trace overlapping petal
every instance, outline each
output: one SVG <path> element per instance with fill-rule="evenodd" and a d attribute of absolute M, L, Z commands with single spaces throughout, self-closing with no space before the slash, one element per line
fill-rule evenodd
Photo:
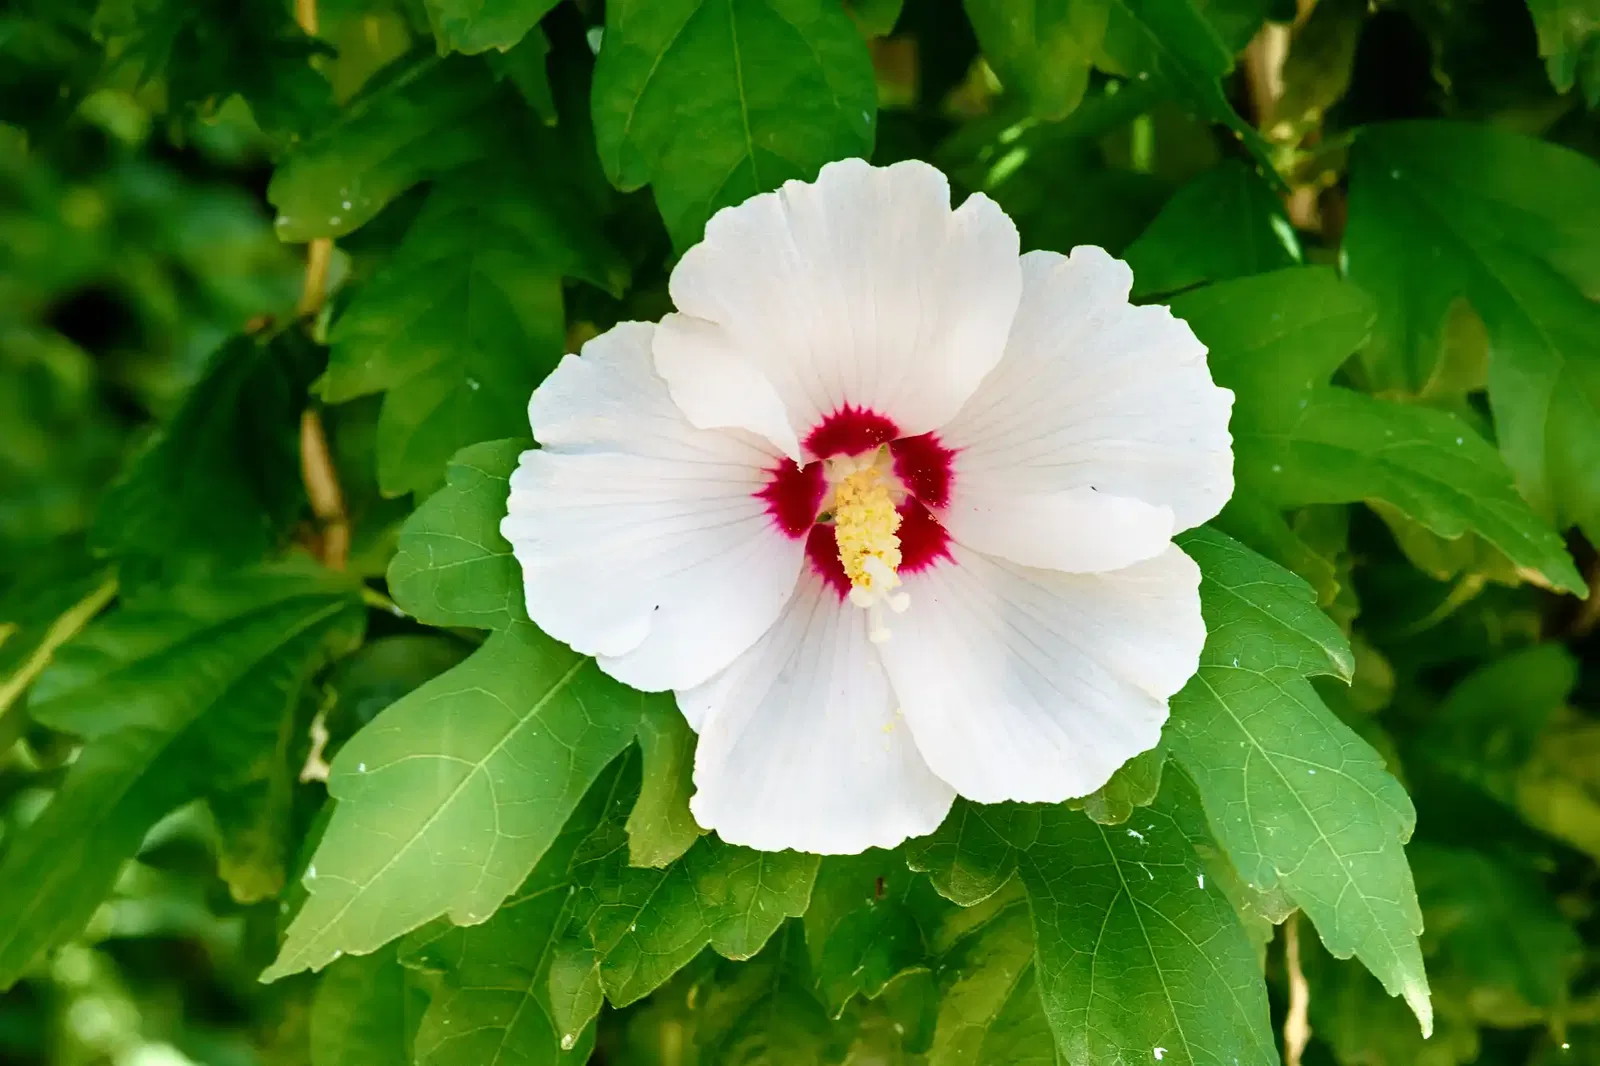
<path fill-rule="evenodd" d="M 956 545 L 951 560 L 907 581 L 914 606 L 896 620 L 893 637 L 879 649 L 918 748 L 934 772 L 964 796 L 983 803 L 1007 800 L 1055 802 L 1095 791 L 1125 760 L 1155 745 L 1167 715 L 1167 700 L 1194 674 L 1205 635 L 1198 594 L 1199 570 L 1176 545 L 1135 566 L 1107 573 L 1073 574 L 1017 566 Z"/>
<path fill-rule="evenodd" d="M 915 160 L 877 169 L 858 159 L 828 164 L 814 183 L 791 182 L 712 217 L 704 240 L 686 253 L 671 277 L 671 293 L 679 313 L 665 316 L 655 340 L 657 367 L 689 421 L 702 428 L 741 428 L 762 435 L 798 461 L 806 432 L 844 406 L 873 410 L 893 420 L 903 435 L 923 434 L 950 419 L 999 360 L 1021 292 L 1017 231 L 1004 212 L 979 193 L 952 212 L 948 182 L 937 169 Z"/>
<path fill-rule="evenodd" d="M 756 495 L 775 452 L 745 436 L 694 429 L 676 408 L 651 364 L 652 325 L 626 322 L 586 345 L 581 356 L 568 356 L 533 396 L 529 414 L 542 449 L 526 452 L 511 479 L 511 496 L 502 529 L 523 569 L 528 614 L 547 633 L 596 658 L 602 669 L 634 687 L 651 691 L 694 686 L 725 667 L 767 630 L 792 595 L 802 562 L 803 543 L 781 533 Z"/>
<path fill-rule="evenodd" d="M 779 620 L 757 645 L 705 685 L 678 694 L 679 705 L 700 735 L 693 778 L 697 789 L 690 806 L 697 821 L 729 841 L 767 850 L 791 848 L 827 854 L 858 852 L 870 847 L 887 847 L 937 828 L 953 801 L 954 791 L 928 769 L 901 717 L 874 645 L 867 640 L 867 615 L 843 602 L 809 570 Z"/>
<path fill-rule="evenodd" d="M 876 169 L 853 159 L 718 214 L 672 274 L 677 311 L 656 327 L 625 323 L 565 362 L 537 392 L 529 410 L 543 449 L 524 454 L 503 528 L 524 568 L 530 616 L 619 678 L 642 689 L 672 688 L 698 739 L 692 812 L 731 843 L 847 854 L 933 831 L 958 793 L 977 801 L 1058 801 L 1097 790 L 1123 762 L 1158 743 L 1169 699 L 1194 673 L 1205 637 L 1195 565 L 1170 538 L 1216 514 L 1232 491 L 1231 394 L 1212 383 L 1202 344 L 1164 308 L 1131 306 L 1129 269 L 1097 248 L 1020 256 L 1010 220 L 981 195 L 952 211 L 946 179 L 921 162 Z M 877 622 L 845 596 L 831 555 L 803 559 L 813 508 L 828 505 L 823 466 L 793 467 L 824 456 L 858 456 L 887 441 L 904 491 L 898 558 L 908 602 L 874 599 Z M 867 639 L 892 608 L 886 644 Z"/>
<path fill-rule="evenodd" d="M 1214 516 L 1232 493 L 1231 392 L 1214 385 L 1205 361 L 1206 350 L 1187 325 L 1163 307 L 1129 305 L 1131 271 L 1099 248 L 1079 247 L 1070 256 L 1034 251 L 1022 257 L 1023 294 L 1002 360 L 953 420 L 939 430 L 942 442 L 956 451 L 948 523 L 953 536 L 971 546 L 1022 562 L 1086 573 L 1148 557 L 1166 543 L 1153 524 L 1136 532 L 1128 505 L 1104 505 L 1075 522 L 1082 559 L 1064 548 L 1050 556 L 1022 557 L 992 539 L 969 512 L 990 509 L 998 496 L 1008 496 L 1036 513 L 1045 506 L 1038 500 L 1069 493 L 1058 505 L 1063 521 L 1072 522 L 1073 499 L 1108 498 L 1148 504 L 1147 520 L 1159 524 L 1161 508 L 1171 513 L 1171 531 L 1190 528 Z M 1131 556 L 1119 540 L 1148 554 Z"/>

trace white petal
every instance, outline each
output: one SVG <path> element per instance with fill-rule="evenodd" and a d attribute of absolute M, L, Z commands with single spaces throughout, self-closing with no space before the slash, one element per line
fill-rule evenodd
<path fill-rule="evenodd" d="M 752 645 L 771 624 L 792 594 L 803 556 L 803 542 L 783 535 L 758 496 L 775 453 L 735 434 L 697 430 L 683 420 L 651 366 L 649 324 L 626 323 L 587 343 L 582 356 L 568 355 L 535 393 L 529 407 L 536 437 L 546 448 L 525 452 L 512 478 L 507 516 L 500 525 L 523 569 L 528 614 L 542 629 L 583 653 L 595 655 L 602 670 L 635 687 L 653 691 L 699 684 Z"/>
<path fill-rule="evenodd" d="M 1023 475 L 1009 485 L 1007 476 L 998 472 L 973 479 L 955 489 L 949 508 L 939 516 L 952 538 L 969 548 L 1026 566 L 1085 573 L 1115 570 L 1158 555 L 1169 545 L 1175 526 L 1171 509 L 1084 488 L 1039 492 L 1035 480 Z"/>
<path fill-rule="evenodd" d="M 1169 699 L 1195 671 L 1205 635 L 1198 594 L 1199 568 L 1177 547 L 1123 570 L 1096 574 L 1072 574 L 1023 568 L 952 545 L 952 560 L 907 579 L 911 608 L 893 620 L 893 637 L 879 648 L 919 749 L 931 768 L 962 795 L 982 803 L 1009 800 L 1055 802 L 1095 791 L 1125 760 L 1157 744 Z"/>
<path fill-rule="evenodd" d="M 699 734 L 691 809 L 697 821 L 732 842 L 764 850 L 791 849 L 828 854 L 854 854 L 871 847 L 891 847 L 909 837 L 934 831 L 947 813 L 955 792 L 930 772 L 897 710 L 875 648 L 866 637 L 866 612 L 842 602 L 809 571 L 782 616 L 757 645 L 705 685 L 678 693 L 679 705 Z"/>
<path fill-rule="evenodd" d="M 1022 257 L 1023 294 L 1003 359 L 953 421 L 939 432 L 942 443 L 955 449 L 952 506 L 965 491 L 984 492 L 985 481 L 1003 477 L 1007 491 L 1038 494 L 1087 489 L 1171 509 L 1178 531 L 1215 517 L 1232 492 L 1232 454 L 1228 423 L 1233 393 L 1214 384 L 1205 361 L 1206 350 L 1187 325 L 1164 307 L 1129 305 L 1130 270 L 1098 248 L 1084 246 L 1067 257 L 1051 252 L 1032 252 Z M 1050 565 L 1082 570 L 1064 560 Z"/>
<path fill-rule="evenodd" d="M 680 313 L 663 319 L 655 341 L 657 367 L 671 388 L 672 397 L 697 427 L 740 427 L 762 435 L 796 459 L 803 436 L 827 415 L 846 406 L 870 409 L 893 420 L 904 436 L 929 432 L 952 417 L 1000 357 L 1021 290 L 1017 230 L 989 198 L 975 193 L 956 212 L 950 210 L 948 181 L 937 169 L 915 160 L 877 169 L 858 159 L 825 165 L 815 183 L 792 182 L 714 215 L 703 242 L 688 251 L 672 273 L 670 292 Z"/>

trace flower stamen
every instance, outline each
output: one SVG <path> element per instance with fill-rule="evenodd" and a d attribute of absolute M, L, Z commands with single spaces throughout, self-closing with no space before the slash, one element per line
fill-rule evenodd
<path fill-rule="evenodd" d="M 888 480 L 877 462 L 871 461 L 854 465 L 834 486 L 833 515 L 840 562 L 851 584 L 850 602 L 869 611 L 869 639 L 878 644 L 890 639 L 882 610 L 883 606 L 898 614 L 909 606 L 909 596 L 896 590 L 902 584 L 897 572 L 902 560 L 898 531 L 901 521 Z"/>

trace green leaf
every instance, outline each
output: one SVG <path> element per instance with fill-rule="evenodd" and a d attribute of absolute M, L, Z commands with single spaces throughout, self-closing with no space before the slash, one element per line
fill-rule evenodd
<path fill-rule="evenodd" d="M 463 661 L 475 648 L 466 641 L 445 633 L 408 632 L 369 640 L 357 651 L 342 661 L 328 681 L 335 697 L 335 726 L 348 725 L 350 732 L 372 720 L 380 712 L 421 685 Z M 335 737 L 341 744 L 348 736 L 340 736 L 338 728 L 331 727 Z"/>
<path fill-rule="evenodd" d="M 489 105 L 498 92 L 483 65 L 461 57 L 443 59 L 430 55 L 413 55 L 396 61 L 380 73 L 333 124 L 299 146 L 276 168 L 266 194 L 277 210 L 276 229 L 281 240 L 296 242 L 348 234 L 366 223 L 395 198 L 419 182 L 488 155 L 504 135 L 505 116 L 496 116 Z"/>
<path fill-rule="evenodd" d="M 378 484 L 388 496 L 433 488 L 441 481 L 448 459 L 465 445 L 527 432 L 527 401 L 535 386 L 559 361 L 566 343 L 561 278 L 578 277 L 619 289 L 626 271 L 589 221 L 589 213 L 576 195 L 521 165 L 495 165 L 462 169 L 436 183 L 402 243 L 382 270 L 358 292 L 330 331 L 331 357 L 319 388 L 331 403 L 382 390 L 386 393 L 377 429 Z"/>
<path fill-rule="evenodd" d="M 1308 673 L 1349 677 L 1354 665 L 1339 630 L 1315 608 L 1312 591 L 1293 576 L 1218 533 L 1198 529 L 1181 540 L 1202 571 L 1201 598 L 1209 635 L 1198 673 L 1174 699 L 1164 742 L 1196 783 L 1215 837 L 1252 890 L 1281 889 L 1310 917 L 1331 953 L 1343 959 L 1355 953 L 1394 995 L 1403 995 L 1427 1034 L 1433 1026 L 1427 979 L 1418 942 L 1423 923 L 1403 847 L 1416 823 L 1410 799 L 1370 747 L 1327 710 L 1308 681 Z"/>
<path fill-rule="evenodd" d="M 510 80 L 528 106 L 534 110 L 544 125 L 553 126 L 559 122 L 559 116 L 548 73 L 548 57 L 551 45 L 544 32 L 536 27 L 525 36 L 520 44 L 505 52 L 491 52 L 484 57 L 497 78 Z M 597 168 L 598 160 L 592 160 L 589 165 Z M 593 156 L 592 146 L 586 155 Z"/>
<path fill-rule="evenodd" d="M 1092 821 L 1104 825 L 1117 825 L 1127 821 L 1136 809 L 1151 804 L 1159 793 L 1166 753 L 1160 746 L 1133 757 L 1117 770 L 1106 784 L 1090 795 L 1066 801 L 1070 809 L 1083 811 Z"/>
<path fill-rule="evenodd" d="M 1267 144 L 1258 132 L 1235 111 L 1224 92 L 1220 80 L 1234 69 L 1232 51 L 1191 0 L 1114 0 L 1103 49 L 1110 68 L 1138 80 L 1151 80 L 1167 86 L 1180 100 L 1208 120 L 1224 125 L 1235 133 L 1270 180 L 1280 182 L 1271 164 Z"/>
<path fill-rule="evenodd" d="M 116 575 L 105 564 L 90 557 L 80 542 L 75 542 L 64 551 L 41 559 L 31 558 L 28 567 L 0 584 L 0 753 L 8 752 L 25 727 L 21 698 L 49 664 L 58 649 L 77 634 L 116 596 Z"/>
<path fill-rule="evenodd" d="M 995 894 L 1015 872 L 1018 852 L 1032 845 L 1037 837 L 1040 816 L 1038 807 L 1014 804 L 980 805 L 958 797 L 949 815 L 934 833 L 907 843 L 907 860 L 912 869 L 928 872 L 939 894 L 965 907 L 977 903 Z"/>
<path fill-rule="evenodd" d="M 1590 108 L 1600 107 L 1600 55 L 1600 3 L 1595 0 L 1527 0 L 1537 33 L 1540 55 L 1545 57 L 1551 83 L 1558 92 L 1565 93 L 1573 88 L 1580 71 L 1586 72 L 1581 85 Z"/>
<path fill-rule="evenodd" d="M 160 558 L 207 556 L 232 565 L 256 560 L 278 546 L 306 506 L 299 470 L 300 422 L 308 387 L 320 368 L 321 354 L 294 328 L 269 339 L 240 335 L 217 350 L 171 421 L 156 433 L 102 497 L 91 532 L 91 547 L 103 554 Z"/>
<path fill-rule="evenodd" d="M 85 744 L 50 804 L 8 847 L 0 864 L 0 986 L 5 988 L 83 926 L 156 821 L 184 803 L 231 785 L 262 751 L 274 748 L 280 724 L 316 667 L 359 642 L 366 613 L 348 585 L 322 571 L 297 566 L 246 571 L 215 582 L 154 591 L 126 601 L 63 648 L 33 688 L 30 709 L 38 723 L 84 737 Z"/>
<path fill-rule="evenodd" d="M 592 1027 L 580 1032 L 561 1030 L 549 998 L 550 968 L 557 940 L 571 913 L 574 899 L 569 887 L 575 860 L 595 837 L 620 818 L 637 780 L 637 769 L 630 757 L 614 762 L 597 779 L 528 878 L 487 923 L 469 928 L 452 928 L 408 955 L 407 961 L 442 973 L 442 987 L 431 1003 L 417 1036 L 418 1066 L 499 1066 L 504 1063 L 533 1064 L 581 1063 L 587 1060 L 595 1035 Z"/>
<path fill-rule="evenodd" d="M 296 701 L 277 722 L 272 742 L 251 753 L 252 757 L 233 766 L 227 784 L 212 791 L 208 802 L 218 829 L 217 871 L 235 901 L 250 904 L 277 897 L 283 889 L 294 843 L 291 839 L 296 785 L 310 749 L 310 727 L 316 710 L 315 693 Z"/>
<path fill-rule="evenodd" d="M 1386 995 L 1381 985 L 1360 965 L 1335 961 L 1319 948 L 1314 939 L 1302 938 L 1301 948 L 1305 971 L 1311 990 L 1310 1016 L 1313 1033 L 1331 1050 L 1332 1058 L 1343 1066 L 1447 1066 L 1480 1062 L 1482 1050 L 1475 1025 L 1458 1011 L 1442 1012 L 1434 1035 L 1424 1040 L 1403 1005 Z"/>
<path fill-rule="evenodd" d="M 618 0 L 606 6 L 606 27 L 593 81 L 592 104 L 598 150 L 608 178 L 625 192 L 649 183 L 676 247 L 682 251 L 700 240 L 705 222 L 717 210 L 794 179 L 811 180 L 826 161 L 872 153 L 876 104 L 875 78 L 864 42 L 837 0 Z"/>
<path fill-rule="evenodd" d="M 399 962 L 392 946 L 369 955 L 344 958 L 331 965 L 319 980 L 311 1002 L 309 1028 L 309 1050 L 311 1066 L 411 1066 L 413 1041 L 426 999 L 426 992 L 417 987 L 412 975 Z"/>
<path fill-rule="evenodd" d="M 662 870 L 628 866 L 627 834 L 622 831 L 596 843 L 578 880 L 583 883 L 574 926 L 552 969 L 557 1019 L 567 1033 L 578 1029 L 599 1007 L 598 991 L 617 1007 L 629 1004 L 655 990 L 708 946 L 728 959 L 746 959 L 758 953 L 785 918 L 805 913 L 818 865 L 818 856 L 791 852 L 761 852 L 725 843 L 715 836 L 702 836 L 682 858 Z"/>
<path fill-rule="evenodd" d="M 934 1039 L 928 1058 L 929 1066 L 1056 1066 L 1064 1061 L 1050 1028 L 1039 997 L 1035 974 L 1033 933 L 1026 901 L 1019 885 L 1016 891 L 1003 893 L 979 905 L 994 910 L 979 923 L 952 922 L 953 936 L 939 943 L 940 1003 Z"/>
<path fill-rule="evenodd" d="M 647 700 L 639 725 L 638 739 L 644 763 L 639 796 L 626 821 L 630 865 L 645 867 L 664 867 L 679 859 L 705 832 L 692 817 L 688 804 L 693 790 L 692 772 L 695 748 L 695 735 L 672 699 L 663 696 Z"/>
<path fill-rule="evenodd" d="M 864 36 L 869 38 L 882 37 L 891 35 L 904 7 L 904 0 L 845 0 L 845 8 L 855 22 Z"/>
<path fill-rule="evenodd" d="M 289 928 L 278 958 L 262 977 L 265 981 L 326 964 L 341 953 L 367 953 L 443 914 L 458 924 L 482 923 L 528 875 L 601 770 L 632 741 L 643 697 L 602 675 L 591 662 L 521 623 L 495 633 L 471 658 L 392 705 L 342 749 L 332 768 L 328 789 L 339 805 L 305 876 L 309 897 Z"/>
<path fill-rule="evenodd" d="M 501 629 L 526 620 L 520 569 L 498 528 L 509 498 L 509 478 L 522 451 L 532 446 L 530 441 L 513 439 L 487 442 L 466 447 L 449 462 L 446 486 L 429 497 L 407 520 L 399 534 L 398 549 L 387 573 L 389 588 L 397 603 L 419 621 L 429 625 Z"/>
<path fill-rule="evenodd" d="M 560 0 L 425 0 L 427 15 L 442 52 L 453 51 L 474 54 L 494 49 L 504 53 L 518 44 Z"/>
<path fill-rule="evenodd" d="M 1423 392 L 1438 366 L 1443 328 L 1456 301 L 1464 299 L 1484 322 L 1490 350 L 1488 388 L 1501 452 L 1525 496 L 1561 528 L 1580 523 L 1593 535 L 1600 527 L 1600 437 L 1592 431 L 1600 404 L 1600 303 L 1600 254 L 1592 235 L 1600 228 L 1600 166 L 1574 152 L 1493 127 L 1434 122 L 1385 124 L 1362 130 L 1351 153 L 1351 192 L 1344 250 L 1349 275 L 1377 298 L 1378 317 L 1372 343 L 1363 354 L 1363 366 L 1376 388 Z"/>
<path fill-rule="evenodd" d="M 987 60 L 1005 86 L 1018 92 L 1029 102 L 1032 113 L 1041 119 L 1058 120 L 1070 114 L 1082 100 L 1088 84 L 1090 66 L 1101 45 L 1109 17 L 1109 2 L 1102 0 L 965 0 L 964 5 Z"/>
<path fill-rule="evenodd" d="M 806 942 L 815 979 L 832 1016 L 837 1018 L 855 996 L 877 999 L 891 982 L 905 974 L 928 967 L 927 953 L 916 915 L 920 904 L 910 899 L 920 890 L 932 897 L 926 880 L 911 874 L 900 852 L 872 849 L 854 856 L 825 856 L 821 861 L 804 920 Z"/>
<path fill-rule="evenodd" d="M 1577 686 L 1579 666 L 1572 654 L 1559 644 L 1539 644 L 1481 665 L 1454 687 L 1417 734 L 1416 747 L 1422 758 L 1507 804 L 1516 803 L 1518 776 L 1537 753 L 1541 736 Z"/>
<path fill-rule="evenodd" d="M 799 926 L 790 922 L 755 960 L 737 967 L 708 999 L 696 1036 L 706 1062 L 726 1066 L 809 1066 L 838 1060 L 826 1012 L 811 994 L 806 952 Z"/>
<path fill-rule="evenodd" d="M 1584 953 L 1581 937 L 1538 881 L 1507 858 L 1470 849 L 1423 845 L 1411 850 L 1430 943 L 1430 964 L 1442 989 L 1448 985 L 1506 1026 L 1517 1026 L 1544 1012 L 1558 1017 L 1570 998 L 1570 984 Z"/>
<path fill-rule="evenodd" d="M 117 63 L 136 70 L 140 80 L 162 82 L 168 107 L 212 114 L 234 94 L 244 97 L 259 128 L 278 138 L 292 139 L 333 109 L 330 87 L 308 61 L 314 56 L 327 54 L 332 50 L 297 26 L 289 6 L 262 0 L 191 0 L 187 2 L 154 2 L 99 5 L 93 28 L 97 39 L 117 41 Z"/>
<path fill-rule="evenodd" d="M 1227 900 L 1214 884 L 1207 884 L 1196 851 L 1198 804 L 1182 774 L 1168 773 L 1161 796 L 1125 828 L 1101 826 L 1062 807 L 1041 808 L 1039 837 L 1018 863 L 1033 920 L 1038 986 L 1045 1012 L 1068 1061 L 1078 1066 L 1118 1061 L 1254 1066 L 1277 1063 L 1263 982 L 1252 947 Z"/>
<path fill-rule="evenodd" d="M 1186 289 L 1207 281 L 1221 281 L 1294 265 L 1302 261 L 1300 245 L 1278 199 L 1266 182 L 1239 161 L 1227 161 L 1195 178 L 1176 193 L 1142 235 L 1126 251 L 1123 257 L 1133 270 L 1135 298 Z"/>
<path fill-rule="evenodd" d="M 1210 350 L 1209 360 L 1216 380 L 1237 393 L 1231 426 L 1235 439 L 1237 495 L 1269 501 L 1283 510 L 1310 504 L 1377 500 L 1390 504 L 1441 536 L 1453 539 L 1472 532 L 1555 587 L 1577 591 L 1585 587 L 1562 541 L 1523 501 L 1491 446 L 1455 415 L 1430 408 L 1388 402 L 1326 383 L 1330 375 L 1360 344 L 1374 321 L 1372 305 L 1365 295 L 1324 268 L 1300 268 L 1218 284 L 1177 298 L 1172 306 Z"/>

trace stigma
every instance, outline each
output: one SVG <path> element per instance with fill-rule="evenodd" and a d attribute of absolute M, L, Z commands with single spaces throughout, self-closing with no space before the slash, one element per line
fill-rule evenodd
<path fill-rule="evenodd" d="M 902 519 L 896 505 L 894 480 L 884 467 L 884 450 L 858 458 L 830 459 L 829 472 L 833 487 L 833 515 L 840 562 L 850 583 L 849 601 L 869 612 L 869 640 L 880 644 L 891 637 L 882 608 L 901 613 L 910 605 L 907 593 L 897 591 L 902 584 L 897 572 L 903 560 L 898 532 Z"/>

